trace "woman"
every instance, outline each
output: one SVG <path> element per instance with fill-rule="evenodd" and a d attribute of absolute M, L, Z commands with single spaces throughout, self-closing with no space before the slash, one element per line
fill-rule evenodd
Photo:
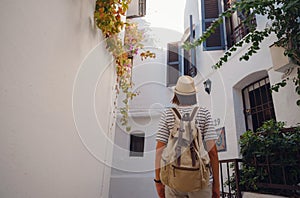
<path fill-rule="evenodd" d="M 198 111 L 196 116 L 195 121 L 196 126 L 202 134 L 206 149 L 208 153 L 210 160 L 211 173 L 212 172 L 209 185 L 205 187 L 200 190 L 192 192 L 181 192 L 177 190 L 164 185 L 160 179 L 160 165 L 162 153 L 164 149 L 168 143 L 170 132 L 174 126 L 175 115 L 171 109 L 166 109 L 161 117 L 159 127 L 156 138 L 157 142 L 156 148 L 155 169 L 155 179 L 154 179 L 158 196 L 161 198 L 187 198 L 209 198 L 211 197 L 216 198 L 220 198 L 219 170 L 218 155 L 215 142 L 217 139 L 217 134 L 213 128 L 212 123 L 210 112 L 206 108 L 200 107 Z M 180 114 L 189 113 L 193 110 L 197 103 L 196 90 L 193 78 L 189 76 L 181 76 L 178 80 L 176 86 L 174 90 L 174 96 L 172 102 L 176 107 Z"/>

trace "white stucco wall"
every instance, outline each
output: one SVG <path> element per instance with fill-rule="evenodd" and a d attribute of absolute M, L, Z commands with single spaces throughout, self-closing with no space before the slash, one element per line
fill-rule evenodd
<path fill-rule="evenodd" d="M 296 102 L 299 97 L 295 91 L 295 86 L 292 80 L 297 74 L 297 67 L 295 67 L 289 77 L 290 80 L 287 81 L 287 85 L 283 88 L 280 89 L 279 92 L 274 92 L 272 93 L 275 111 L 276 119 L 279 121 L 284 121 L 287 127 L 298 125 L 300 124 L 300 107 L 296 105 Z M 282 78 L 284 74 L 283 73 L 272 70 L 270 70 L 269 73 L 270 79 L 270 83 L 273 84 L 280 82 L 281 82 Z"/>
<path fill-rule="evenodd" d="M 202 98 L 206 98 L 206 104 L 210 105 L 211 110 L 213 115 L 213 119 L 220 119 L 221 121 L 219 125 L 214 127 L 219 128 L 225 126 L 227 148 L 227 152 L 219 152 L 219 159 L 225 159 L 234 158 L 239 156 L 239 147 L 238 143 L 240 135 L 246 130 L 243 110 L 243 106 L 241 90 L 249 84 L 266 76 L 269 76 L 271 85 L 281 81 L 281 77 L 283 74 L 273 70 L 273 64 L 271 58 L 269 46 L 273 43 L 275 36 L 273 35 L 269 38 L 265 39 L 261 45 L 259 53 L 253 55 L 249 61 L 239 61 L 239 57 L 245 53 L 249 45 L 246 44 L 230 57 L 227 63 L 225 63 L 219 70 L 213 70 L 211 67 L 219 58 L 224 52 L 222 51 L 202 51 L 201 45 L 198 49 L 198 54 L 197 65 L 201 77 L 199 85 L 203 87 L 202 82 L 208 78 L 212 81 L 212 91 L 210 95 L 200 91 L 200 103 Z M 297 96 L 290 81 L 287 86 L 279 91 L 281 92 L 272 94 L 277 121 L 285 121 L 288 126 L 292 126 L 300 122 L 300 110 L 296 105 Z M 267 23 L 266 17 L 261 16 L 257 16 L 258 29 L 264 28 Z M 296 75 L 296 68 L 290 76 L 290 78 Z M 211 103 L 208 102 L 208 96 Z"/>
<path fill-rule="evenodd" d="M 121 125 L 117 123 L 113 159 L 113 167 L 110 185 L 110 197 L 114 198 L 125 197 L 138 198 L 142 197 L 149 198 L 157 197 L 153 180 L 154 174 L 154 168 L 155 148 L 156 144 L 155 137 L 160 116 L 165 107 L 169 106 L 172 95 L 172 90 L 166 87 L 166 51 L 167 43 L 172 42 L 180 41 L 184 32 L 184 10 L 185 2 L 180 0 L 172 0 L 162 1 L 156 0 L 152 1 L 147 1 L 147 13 L 145 17 L 135 20 L 141 27 L 145 27 L 147 40 L 144 44 L 146 50 L 149 49 L 157 54 L 155 59 L 148 59 L 141 61 L 139 57 L 134 58 L 133 81 L 135 85 L 134 90 L 141 92 L 130 104 L 130 120 L 131 132 L 145 132 L 145 138 L 144 157 L 129 157 L 130 140 L 130 136 Z M 121 96 L 118 103 L 121 105 Z"/>
<path fill-rule="evenodd" d="M 104 134 L 114 133 L 109 128 L 112 118 L 110 113 L 112 105 L 114 77 L 114 67 L 108 67 L 112 59 L 106 52 L 105 46 L 101 45 L 88 56 L 89 52 L 101 42 L 102 36 L 92 23 L 95 0 L 83 1 L 41 1 L 29 0 L 25 1 L 5 0 L 0 2 L 0 21 L 1 25 L 0 34 L 0 85 L 0 182 L 0 197 L 7 198 L 27 198 L 31 197 L 56 198 L 77 198 L 87 197 L 91 198 L 108 197 L 110 170 L 102 161 L 110 162 L 111 158 L 111 147 L 106 146 L 109 138 Z M 99 126 L 103 127 L 102 133 Z"/>
<path fill-rule="evenodd" d="M 112 173 L 110 193 L 111 197 L 116 198 L 121 196 L 126 197 L 157 197 L 153 183 L 154 171 L 151 169 L 154 165 L 155 132 L 159 118 L 159 114 L 165 107 L 170 105 L 169 102 L 172 96 L 172 91 L 165 87 L 166 78 L 166 43 L 173 42 L 186 39 L 189 26 L 189 16 L 193 14 L 193 20 L 196 33 L 196 38 L 202 34 L 201 11 L 201 4 L 197 1 L 192 0 L 190 1 L 167 1 L 161 2 L 151 1 L 147 1 L 147 16 L 141 19 L 135 19 L 141 24 L 146 24 L 152 38 L 152 42 L 148 42 L 146 46 L 157 54 L 157 58 L 153 60 L 147 60 L 143 62 L 137 58 L 134 60 L 133 81 L 135 84 L 135 89 L 140 91 L 140 95 L 134 99 L 131 104 L 131 113 L 130 122 L 133 132 L 140 131 L 145 132 L 145 151 L 146 153 L 144 157 L 129 157 L 129 136 L 121 126 L 117 127 L 116 131 L 113 161 L 114 169 Z M 263 42 L 259 53 L 254 55 L 248 62 L 243 61 L 239 61 L 239 57 L 246 51 L 248 46 L 246 44 L 232 56 L 227 63 L 217 70 L 213 70 L 211 67 L 223 54 L 224 50 L 210 51 L 203 51 L 201 45 L 197 49 L 197 61 L 198 74 L 195 79 L 197 87 L 199 91 L 198 96 L 199 105 L 207 107 L 211 110 L 215 128 L 225 127 L 227 150 L 219 153 L 219 159 L 227 159 L 239 157 L 239 147 L 238 143 L 240 135 L 245 131 L 245 124 L 243 110 L 243 104 L 241 90 L 247 85 L 268 75 L 270 79 L 271 84 L 280 80 L 281 76 L 278 72 L 273 71 L 269 48 L 272 42 L 273 36 Z M 283 88 L 281 94 L 274 94 L 273 97 L 277 120 L 284 120 L 290 125 L 299 122 L 299 110 L 293 106 L 288 104 L 296 101 L 296 96 L 290 88 Z M 212 82 L 212 91 L 210 95 L 205 93 L 203 83 L 208 77 Z M 267 23 L 266 18 L 261 16 L 257 17 L 258 28 L 263 28 Z M 167 3 L 172 4 L 172 7 L 166 7 Z"/>
<path fill-rule="evenodd" d="M 171 100 L 172 91 L 165 86 L 165 65 L 161 63 L 165 62 L 165 52 L 160 50 L 155 50 L 157 58 L 152 60 L 146 60 L 141 63 L 137 57 L 134 63 L 135 67 L 133 73 L 133 81 L 135 84 L 135 89 L 141 93 L 138 96 L 134 98 L 130 105 L 129 124 L 131 127 L 131 131 L 129 134 L 122 125 L 118 121 L 115 136 L 115 140 L 113 158 L 113 168 L 110 186 L 110 197 L 116 198 L 121 197 L 127 197 L 138 198 L 140 197 L 151 198 L 156 196 L 156 192 L 153 184 L 154 170 L 155 148 L 156 143 L 155 138 L 160 116 L 165 107 L 170 105 L 169 101 Z M 135 133 L 138 132 L 144 132 L 145 136 L 144 157 L 129 157 L 130 139 L 130 133 Z"/>
<path fill-rule="evenodd" d="M 245 131 L 245 123 L 243 113 L 242 97 L 241 92 L 242 88 L 247 85 L 251 82 L 258 80 L 266 75 L 267 71 L 270 67 L 271 61 L 268 55 L 268 48 L 263 48 L 259 54 L 257 54 L 251 58 L 251 61 L 245 62 L 246 61 L 241 62 L 238 58 L 246 50 L 246 45 L 237 55 L 228 61 L 228 63 L 224 64 L 221 69 L 214 73 L 210 78 L 212 82 L 212 87 L 211 100 L 213 101 L 212 110 L 214 119 L 220 118 L 221 124 L 215 128 L 225 126 L 226 139 L 227 147 L 227 151 L 219 153 L 219 157 L 222 159 L 234 158 L 239 156 L 238 151 L 238 142 L 240 134 Z M 248 79 L 247 83 L 242 86 L 238 84 L 242 79 L 251 74 L 256 72 L 261 70 L 264 75 L 256 75 L 252 76 L 252 79 Z"/>

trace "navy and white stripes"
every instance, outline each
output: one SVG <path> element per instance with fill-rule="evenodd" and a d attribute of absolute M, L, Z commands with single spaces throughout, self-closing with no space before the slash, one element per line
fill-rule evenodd
<path fill-rule="evenodd" d="M 215 140 L 218 138 L 216 133 L 212 124 L 212 120 L 210 112 L 206 108 L 202 107 L 199 107 L 197 115 L 195 120 L 196 124 L 196 125 L 201 132 L 203 137 L 204 137 L 204 141 L 211 140 Z M 156 136 L 156 140 L 162 142 L 167 143 L 169 137 L 170 131 L 173 127 L 175 119 L 173 112 L 170 108 L 167 108 L 163 113 L 160 120 L 159 124 L 159 128 Z M 182 115 L 189 112 L 190 114 L 193 109 L 192 105 L 187 107 L 177 107 L 177 108 L 181 115 Z"/>

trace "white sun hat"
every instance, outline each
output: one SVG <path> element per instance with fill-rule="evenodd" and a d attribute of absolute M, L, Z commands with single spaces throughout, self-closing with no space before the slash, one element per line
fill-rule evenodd
<path fill-rule="evenodd" d="M 197 90 L 194 83 L 194 79 L 192 77 L 184 75 L 185 76 L 180 76 L 174 89 L 174 91 L 176 94 L 185 95 L 183 96 L 195 95 L 197 92 Z"/>

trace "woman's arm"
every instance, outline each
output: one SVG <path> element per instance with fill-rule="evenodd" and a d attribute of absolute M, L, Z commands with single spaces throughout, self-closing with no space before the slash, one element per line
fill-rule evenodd
<path fill-rule="evenodd" d="M 160 181 L 160 163 L 163 149 L 164 149 L 166 144 L 162 142 L 158 141 L 157 140 L 156 149 L 155 166 L 155 177 L 156 183 L 155 181 L 156 186 L 156 189 L 159 197 L 161 198 L 165 198 L 165 189 L 164 185 L 160 182 L 157 181 Z"/>
<path fill-rule="evenodd" d="M 219 172 L 219 165 L 218 154 L 215 142 L 215 140 L 208 140 L 206 143 L 208 149 L 208 153 L 210 158 L 210 160 L 213 176 L 212 196 L 212 198 L 219 198 L 220 196 L 220 189 Z"/>

